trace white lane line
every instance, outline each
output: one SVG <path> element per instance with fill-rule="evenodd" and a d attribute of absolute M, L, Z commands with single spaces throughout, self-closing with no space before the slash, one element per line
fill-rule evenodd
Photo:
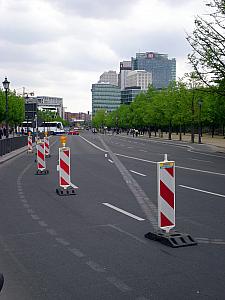
<path fill-rule="evenodd" d="M 126 211 L 119 208 L 108 203 L 102 203 L 102 204 L 111 208 L 130 217 L 135 219 L 139 221 L 143 221 L 146 219 L 141 218 Z"/>
<path fill-rule="evenodd" d="M 122 292 L 127 292 L 133 290 L 130 287 L 120 280 L 113 276 L 109 276 L 111 277 L 107 277 L 106 280 L 112 284 Z"/>
<path fill-rule="evenodd" d="M 97 272 L 106 272 L 106 269 L 97 263 L 93 261 L 89 260 L 91 261 L 87 261 L 86 264 L 93 270 Z"/>
<path fill-rule="evenodd" d="M 176 168 L 188 170 L 198 172 L 210 174 L 214 175 L 225 176 L 225 174 L 224 173 L 220 173 L 209 171 L 202 170 L 198 169 L 196 169 L 185 167 L 180 166 L 176 165 Z M 127 158 L 136 160 L 145 162 L 155 164 L 157 164 L 157 162 L 152 161 L 144 159 L 142 159 L 134 157 L 121 154 L 115 153 L 115 155 Z"/>
<path fill-rule="evenodd" d="M 79 249 L 75 248 L 69 248 L 71 249 L 67 249 L 74 254 L 76 256 L 80 258 L 83 257 L 85 257 L 85 253 L 84 255 Z"/>
<path fill-rule="evenodd" d="M 133 170 L 131 170 L 129 171 L 133 173 L 144 177 L 147 176 L 147 175 L 137 172 Z"/>
<path fill-rule="evenodd" d="M 115 163 L 110 159 L 107 160 L 111 163 Z"/>
<path fill-rule="evenodd" d="M 99 147 L 93 143 L 89 141 L 82 136 L 80 134 L 80 138 L 81 138 L 91 145 L 99 150 L 103 151 L 104 152 L 109 152 L 107 151 L 106 150 Z"/>
<path fill-rule="evenodd" d="M 225 195 L 220 194 L 207 191 L 199 189 L 193 188 L 194 187 L 190 187 L 183 185 L 179 185 L 179 186 L 187 189 L 194 190 L 200 192 L 209 194 L 214 195 L 216 196 L 225 198 Z"/>
<path fill-rule="evenodd" d="M 203 160 L 199 159 L 189 158 L 191 160 L 203 162 L 212 163 L 212 161 Z"/>
<path fill-rule="evenodd" d="M 148 151 L 140 149 L 139 150 L 140 152 L 144 152 L 147 153 Z"/>

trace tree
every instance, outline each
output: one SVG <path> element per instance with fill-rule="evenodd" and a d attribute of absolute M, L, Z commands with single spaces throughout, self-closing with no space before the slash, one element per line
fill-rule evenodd
<path fill-rule="evenodd" d="M 215 83 L 220 83 L 225 77 L 225 59 L 224 61 L 225 53 L 225 0 L 207 0 L 211 2 L 205 4 L 210 8 L 211 12 L 203 18 L 204 17 L 198 16 L 195 19 L 195 28 L 192 35 L 187 35 L 187 40 L 192 48 L 192 53 L 188 57 L 189 60 L 199 78 L 205 84 L 209 86 L 215 86 Z M 225 95 L 225 89 L 221 90 L 217 90 L 218 93 Z"/>

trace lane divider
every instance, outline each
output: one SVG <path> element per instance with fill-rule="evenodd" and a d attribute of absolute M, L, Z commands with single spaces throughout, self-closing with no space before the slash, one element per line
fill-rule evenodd
<path fill-rule="evenodd" d="M 130 217 L 139 221 L 144 221 L 145 219 L 139 217 L 133 214 L 126 211 L 115 206 L 108 203 L 102 203 L 102 204 L 115 210 L 121 213 Z"/>

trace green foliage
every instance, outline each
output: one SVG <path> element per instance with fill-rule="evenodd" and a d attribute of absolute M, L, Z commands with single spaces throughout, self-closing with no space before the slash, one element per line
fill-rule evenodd
<path fill-rule="evenodd" d="M 23 98 L 19 96 L 16 96 L 16 94 L 10 91 L 8 93 L 8 120 L 10 125 L 17 125 L 23 122 L 25 114 L 25 103 Z M 0 90 L 0 123 L 4 121 L 5 121 L 6 115 L 6 96 L 4 91 Z"/>
<path fill-rule="evenodd" d="M 198 125 L 200 116 L 201 113 L 201 123 L 206 126 L 210 126 L 210 124 L 216 124 L 219 126 L 225 124 L 225 104 L 224 97 L 214 92 L 214 89 L 202 86 L 201 83 L 195 73 L 185 74 L 185 78 L 177 82 L 173 82 L 165 89 L 156 91 L 151 86 L 146 93 L 140 93 L 130 105 L 122 105 L 114 112 L 106 114 L 106 111 L 98 111 L 93 121 L 93 127 L 101 127 L 102 125 L 110 127 L 119 127 L 123 129 L 132 128 L 139 129 L 156 128 L 167 128 L 171 134 L 172 126 L 178 128 L 185 125 L 190 128 Z M 225 81 L 220 84 L 221 89 L 225 89 Z"/>

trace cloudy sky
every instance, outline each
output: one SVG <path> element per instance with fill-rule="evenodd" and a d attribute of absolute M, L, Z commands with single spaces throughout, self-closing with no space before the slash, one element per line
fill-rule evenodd
<path fill-rule="evenodd" d="M 138 52 L 154 51 L 168 54 L 170 58 L 175 57 L 177 61 L 177 77 L 181 77 L 186 72 L 191 71 L 187 63 L 187 55 L 191 50 L 185 39 L 186 32 L 192 32 L 195 15 L 205 13 L 205 0 L 0 0 L 0 74 L 3 82 L 5 75 L 11 83 L 11 89 L 15 89 L 20 94 L 24 86 L 27 92 L 34 92 L 36 96 L 41 95 L 63 97 L 66 111 L 79 112 L 91 111 L 91 84 L 97 82 L 100 76 L 104 71 L 113 70 L 119 71 L 119 61 L 128 60 Z"/>

